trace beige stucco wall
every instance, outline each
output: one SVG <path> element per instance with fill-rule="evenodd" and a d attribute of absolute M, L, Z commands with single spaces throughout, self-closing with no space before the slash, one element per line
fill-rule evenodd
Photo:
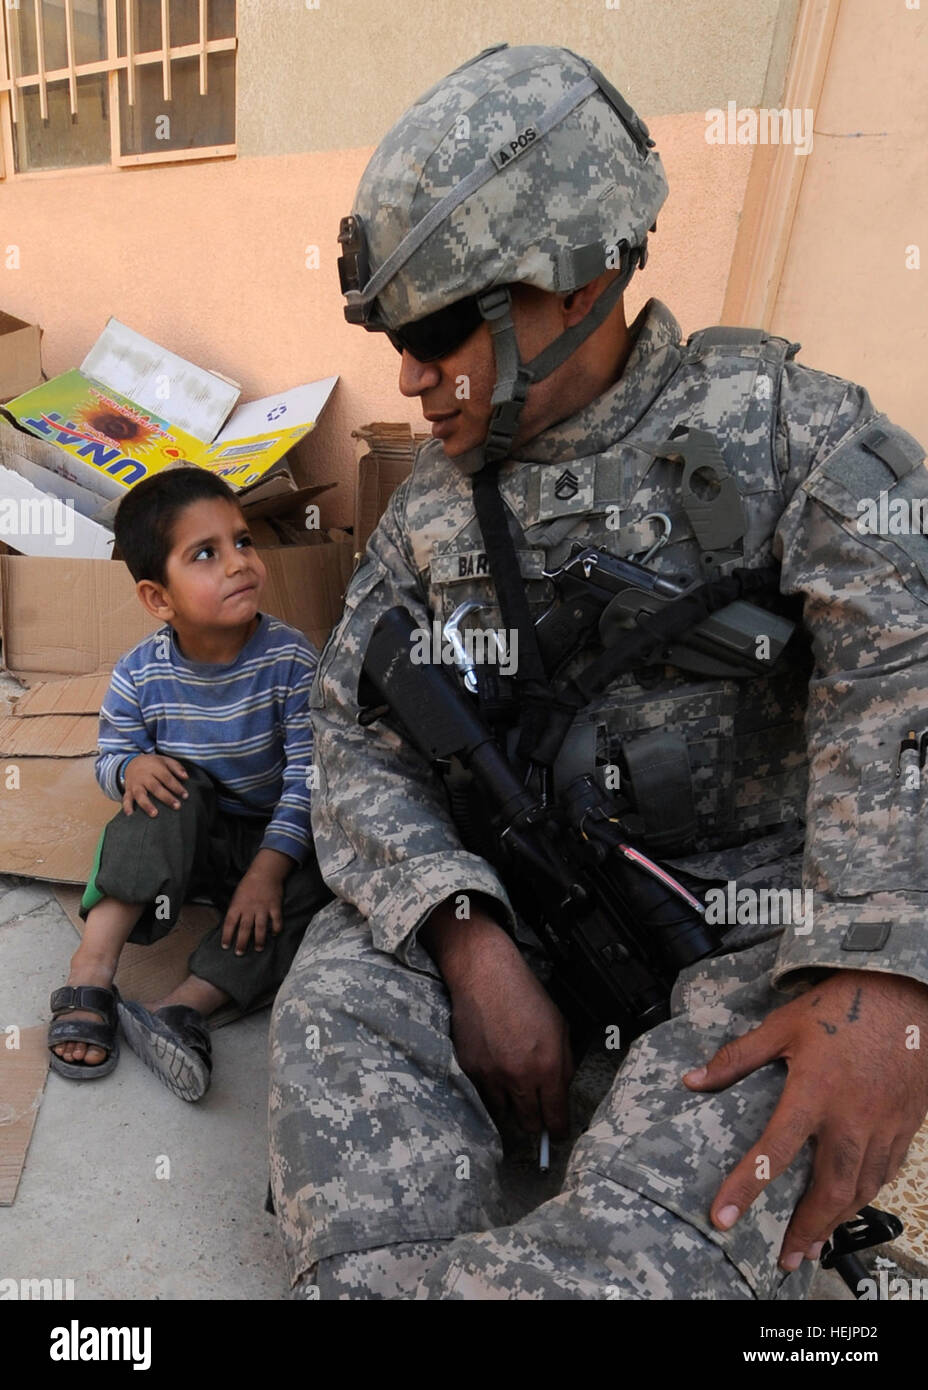
<path fill-rule="evenodd" d="M 865 384 L 875 404 L 928 445 L 928 398 L 924 386 L 928 341 L 928 292 L 925 268 L 916 268 L 912 247 L 918 248 L 920 261 L 928 254 L 928 3 L 919 10 L 907 9 L 905 3 L 876 5 L 872 0 L 843 0 L 834 38 L 826 80 L 814 123 L 814 149 L 808 159 L 771 329 L 804 343 L 800 361 Z"/>
<path fill-rule="evenodd" d="M 441 73 L 498 39 L 557 41 L 591 57 L 623 89 L 649 124 L 667 170 L 672 193 L 651 243 L 651 260 L 627 294 L 629 317 L 653 294 L 668 302 L 687 333 L 719 318 L 752 151 L 746 146 L 709 146 L 705 139 L 707 106 L 777 99 L 797 0 L 623 0 L 619 11 L 591 3 L 464 5 L 444 0 L 404 11 L 368 0 L 320 0 L 319 10 L 305 10 L 293 0 L 240 0 L 239 158 L 126 170 L 70 171 L 0 183 L 0 309 L 40 323 L 44 329 L 44 363 L 49 375 L 77 366 L 111 314 L 182 355 L 240 380 L 246 398 L 337 372 L 343 378 L 314 441 L 317 478 L 341 484 L 325 501 L 324 522 L 345 524 L 352 516 L 355 454 L 349 431 L 374 419 L 407 420 L 421 428 L 420 411 L 396 391 L 397 356 L 383 339 L 344 324 L 335 266 L 337 228 L 376 140 L 395 117 Z M 20 269 L 6 270 L 3 249 L 12 243 L 20 248 Z M 304 252 L 313 244 L 320 249 L 320 269 L 306 269 Z"/>
<path fill-rule="evenodd" d="M 179 354 L 240 381 L 246 399 L 338 372 L 342 379 L 315 440 L 319 481 L 337 480 L 343 485 L 326 499 L 328 519 L 346 524 L 351 519 L 354 460 L 350 429 L 376 419 L 407 420 L 423 428 L 419 408 L 396 391 L 398 357 L 384 338 L 346 325 L 336 270 L 338 219 L 348 208 L 371 149 L 364 149 L 197 164 L 16 182 L 0 192 L 3 203 L 0 245 L 19 244 L 22 268 L 5 271 L 0 253 L 0 309 L 42 324 L 44 368 L 50 376 L 78 365 L 111 314 Z M 634 314 L 646 296 L 656 295 L 674 307 L 686 331 L 716 320 L 723 297 L 750 151 L 705 145 L 703 117 L 698 114 L 659 118 L 651 124 L 674 192 L 657 225 L 648 266 L 629 288 L 628 313 Z M 306 269 L 306 246 L 320 247 L 320 269 Z"/>
<path fill-rule="evenodd" d="M 798 0 L 622 0 L 612 8 L 605 0 L 431 0 L 404 6 L 396 0 L 318 0 L 318 9 L 307 9 L 303 0 L 239 0 L 239 72 L 243 90 L 252 95 L 240 104 L 239 144 L 242 155 L 280 153 L 374 144 L 409 104 L 444 74 L 492 44 L 562 44 L 592 59 L 645 118 L 704 109 L 733 98 L 741 105 L 762 104 L 768 77 L 779 92 Z"/>

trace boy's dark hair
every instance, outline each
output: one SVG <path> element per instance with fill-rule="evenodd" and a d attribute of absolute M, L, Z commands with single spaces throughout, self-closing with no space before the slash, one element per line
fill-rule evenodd
<path fill-rule="evenodd" d="M 202 468 L 191 466 L 179 468 L 168 468 L 135 485 L 121 501 L 115 516 L 114 525 L 116 545 L 136 582 L 145 579 L 162 585 L 166 583 L 166 561 L 172 547 L 174 527 L 182 511 L 197 501 L 219 499 L 240 505 L 235 494 L 220 477 Z"/>

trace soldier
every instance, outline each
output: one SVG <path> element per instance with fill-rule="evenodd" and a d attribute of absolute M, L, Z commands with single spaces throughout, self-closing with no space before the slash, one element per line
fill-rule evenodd
<path fill-rule="evenodd" d="M 796 364 L 797 345 L 759 330 L 708 328 L 684 342 L 670 310 L 653 298 L 627 327 L 622 296 L 668 192 L 660 160 L 644 124 L 592 64 L 565 49 L 500 46 L 482 53 L 428 91 L 387 134 L 369 164 L 340 237 L 348 319 L 387 334 L 401 354 L 400 391 L 419 398 L 433 431 L 372 537 L 322 659 L 312 698 L 319 782 L 313 824 L 321 866 L 338 899 L 315 919 L 273 1010 L 270 1116 L 272 1184 L 295 1296 L 331 1298 L 803 1298 L 824 1240 L 895 1175 L 928 1106 L 928 1070 L 917 1042 L 928 1022 L 928 954 L 920 912 L 928 877 L 917 748 L 905 734 L 928 726 L 928 539 L 859 525 L 868 503 L 910 510 L 927 495 L 920 446 L 873 407 L 864 388 Z M 784 673 L 743 680 L 696 676 L 668 665 L 623 675 L 577 719 L 599 769 L 627 758 L 647 839 L 690 883 L 746 889 L 812 889 L 814 909 L 785 925 L 739 909 L 721 953 L 686 970 L 674 990 L 671 1018 L 634 1042 L 571 1157 L 561 1191 L 521 1217 L 503 1195 L 499 1125 L 509 1106 L 525 1131 L 566 1134 L 572 1061 L 565 1023 L 529 966 L 525 932 L 494 869 L 463 847 L 436 774 L 389 721 L 358 725 L 358 672 L 377 618 L 399 603 L 426 629 L 467 597 L 483 601 L 482 625 L 500 627 L 500 593 L 486 532 L 500 512 L 501 495 L 532 619 L 551 601 L 550 572 L 578 540 L 629 557 L 652 547 L 654 512 L 667 514 L 671 536 L 648 564 L 673 578 L 781 563 L 781 593 L 803 597 L 803 637 Z M 692 481 L 708 442 L 715 465 L 715 502 Z"/>

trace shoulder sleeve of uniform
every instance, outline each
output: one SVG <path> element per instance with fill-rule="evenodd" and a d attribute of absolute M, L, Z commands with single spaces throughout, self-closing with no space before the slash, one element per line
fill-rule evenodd
<path fill-rule="evenodd" d="M 774 978 L 790 985 L 812 969 L 855 968 L 906 974 L 928 983 L 928 937 L 923 920 L 928 887 L 928 769 L 919 768 L 919 752 L 899 754 L 908 733 L 928 734 L 928 479 L 922 446 L 902 428 L 873 410 L 862 388 L 825 378 L 828 406 L 814 407 L 814 373 L 799 385 L 799 421 L 787 426 L 800 444 L 803 474 L 780 521 L 774 542 L 782 561 L 782 591 L 803 597 L 803 621 L 811 640 L 814 660 L 806 719 L 810 771 L 804 880 L 813 893 L 814 921 L 785 932 Z"/>
<path fill-rule="evenodd" d="M 831 453 L 846 435 L 877 413 L 865 388 L 842 378 L 787 360 L 782 374 L 776 428 L 776 449 L 778 462 L 789 496 L 814 467 Z"/>
<path fill-rule="evenodd" d="M 315 781 L 312 800 L 313 834 L 321 871 L 333 890 L 369 919 L 375 946 L 425 970 L 435 971 L 430 958 L 414 937 L 434 907 L 456 893 L 482 893 L 498 902 L 511 927 L 515 922 L 504 889 L 488 863 L 463 849 L 434 770 L 385 717 L 366 727 L 358 724 L 358 682 L 370 635 L 380 616 L 394 605 L 405 606 L 422 629 L 430 631 L 431 617 L 416 569 L 404 523 L 410 479 L 396 490 L 346 591 L 344 611 L 322 654 L 311 697 L 315 743 Z"/>

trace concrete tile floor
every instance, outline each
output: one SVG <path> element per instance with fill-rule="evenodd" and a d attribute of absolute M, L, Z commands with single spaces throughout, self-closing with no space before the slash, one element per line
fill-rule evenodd
<path fill-rule="evenodd" d="M 279 1299 L 287 1296 L 287 1283 L 274 1218 L 263 1210 L 267 1181 L 266 1129 L 268 1009 L 214 1033 L 214 1081 L 205 1099 L 196 1105 L 185 1104 L 161 1086 L 124 1044 L 116 1071 L 98 1082 L 75 1084 L 50 1072 L 15 1203 L 0 1210 L 0 1273 L 5 1277 L 72 1278 L 75 1298 L 130 1298 Z M 0 878 L 0 1024 L 34 1025 L 49 1019 L 48 994 L 64 981 L 77 936 L 47 885 Z M 156 1167 L 165 1172 L 168 1158 L 170 1177 L 156 1178 Z"/>
<path fill-rule="evenodd" d="M 187 1106 L 161 1086 L 124 1044 L 116 1071 L 99 1082 L 74 1084 L 50 1072 L 15 1204 L 0 1210 L 0 1274 L 4 1277 L 73 1279 L 76 1299 L 284 1299 L 287 1283 L 274 1218 L 263 1210 L 267 1181 L 266 1130 L 268 1009 L 214 1032 L 214 1081 L 205 1099 Z M 48 996 L 64 979 L 77 937 L 47 884 L 0 876 L 0 1025 L 30 1026 L 48 1021 Z M 852 1298 L 836 1275 L 822 1271 L 812 1291 L 817 1299 Z M 170 1176 L 156 1177 L 167 1158 Z M 522 1181 L 517 1170 L 511 1180 L 518 1189 Z"/>

